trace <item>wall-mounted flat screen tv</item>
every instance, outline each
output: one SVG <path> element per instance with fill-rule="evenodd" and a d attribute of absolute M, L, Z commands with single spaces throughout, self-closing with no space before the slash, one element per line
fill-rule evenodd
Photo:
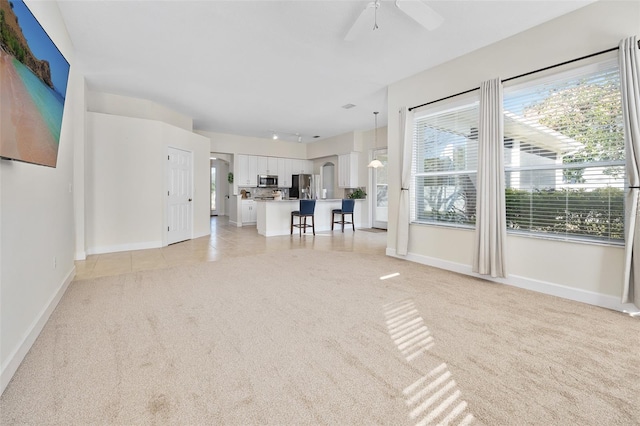
<path fill-rule="evenodd" d="M 69 70 L 69 64 L 22 0 L 0 0 L 0 157 L 4 158 L 53 167 L 57 165 L 57 160 L 63 113 Z"/>

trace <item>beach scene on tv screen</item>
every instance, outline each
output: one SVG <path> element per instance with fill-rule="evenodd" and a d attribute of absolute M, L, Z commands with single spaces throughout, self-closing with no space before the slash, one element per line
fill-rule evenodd
<path fill-rule="evenodd" d="M 40 25 L 23 1 L 13 0 L 0 0 L 0 157 L 53 167 L 56 167 L 69 67 L 68 63 Z"/>

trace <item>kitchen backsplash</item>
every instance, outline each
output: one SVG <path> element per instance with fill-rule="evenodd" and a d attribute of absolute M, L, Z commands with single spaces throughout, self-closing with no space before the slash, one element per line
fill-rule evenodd
<path fill-rule="evenodd" d="M 248 198 L 254 198 L 269 197 L 273 196 L 275 189 L 273 188 L 268 188 L 246 187 L 238 187 L 238 194 L 240 195 L 242 189 L 251 194 Z M 282 192 L 283 198 L 288 198 L 289 188 L 280 188 L 276 189 Z"/>

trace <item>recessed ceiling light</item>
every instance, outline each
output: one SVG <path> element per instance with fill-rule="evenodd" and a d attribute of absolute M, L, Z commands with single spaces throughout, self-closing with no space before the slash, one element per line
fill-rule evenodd
<path fill-rule="evenodd" d="M 347 104 L 342 106 L 342 108 L 346 109 L 350 109 L 355 107 L 356 105 L 349 103 Z"/>

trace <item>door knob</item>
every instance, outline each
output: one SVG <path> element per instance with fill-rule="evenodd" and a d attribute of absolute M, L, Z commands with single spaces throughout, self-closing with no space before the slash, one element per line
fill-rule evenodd
<path fill-rule="evenodd" d="M 187 200 L 190 202 L 193 200 L 190 198 Z"/>

